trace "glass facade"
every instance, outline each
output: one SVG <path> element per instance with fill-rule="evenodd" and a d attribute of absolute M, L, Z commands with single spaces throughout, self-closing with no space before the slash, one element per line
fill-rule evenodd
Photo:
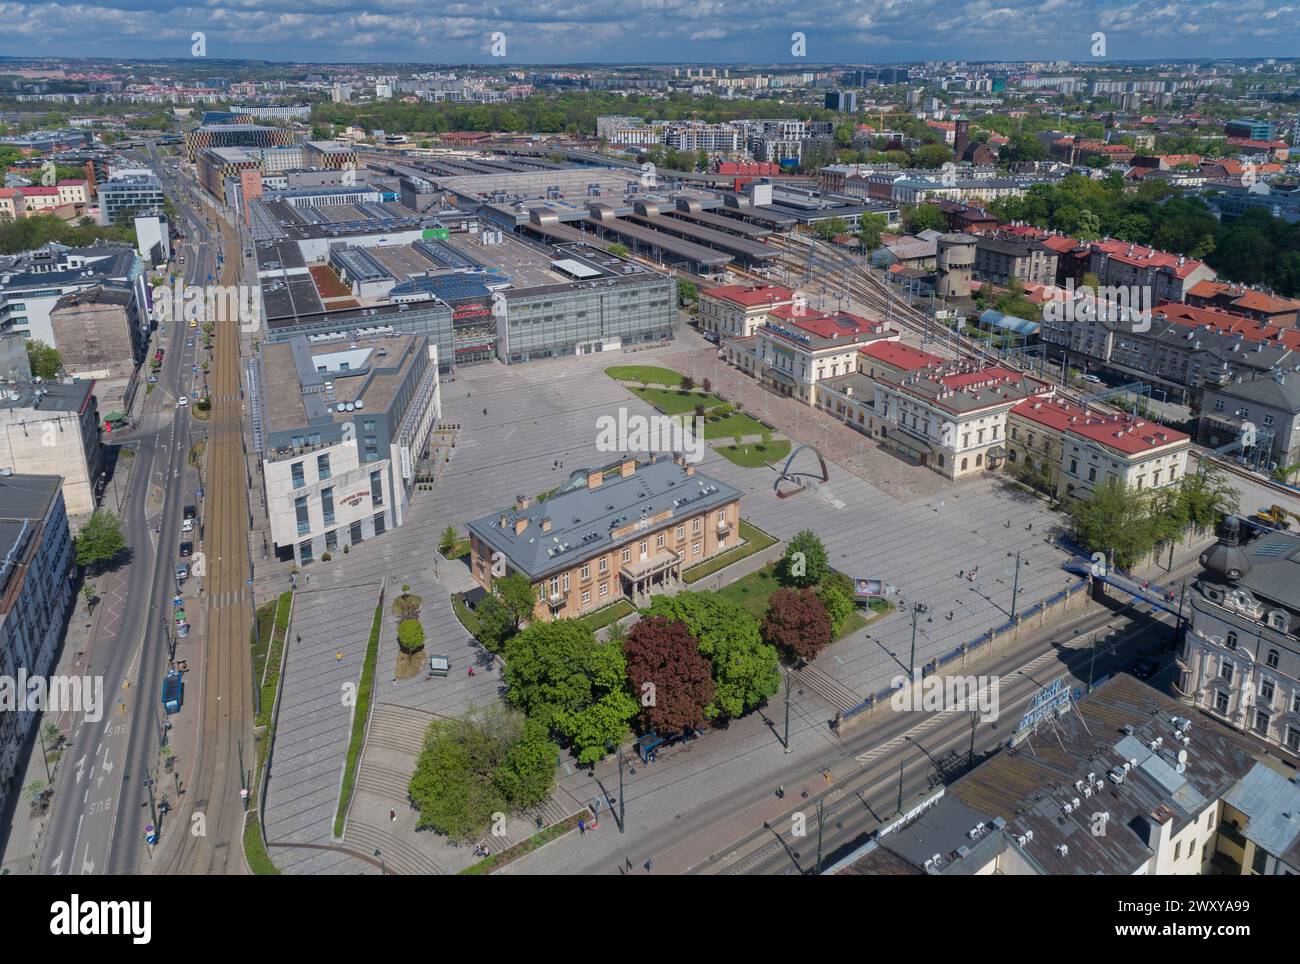
<path fill-rule="evenodd" d="M 671 338 L 675 313 L 675 282 L 672 278 L 648 277 L 636 282 L 507 293 L 507 335 L 502 350 L 507 352 L 510 363 L 555 356 L 578 354 L 601 350 L 605 344 L 617 341 L 623 346 Z"/>

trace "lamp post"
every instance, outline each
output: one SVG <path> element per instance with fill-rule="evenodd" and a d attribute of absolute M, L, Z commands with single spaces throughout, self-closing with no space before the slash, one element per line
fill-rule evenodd
<path fill-rule="evenodd" d="M 1013 593 L 1010 612 L 1010 620 L 1014 622 L 1015 618 L 1018 595 L 1018 586 L 1021 557 L 1021 551 L 1018 550 L 1016 554 L 1015 571 L 1013 581 Z"/>
<path fill-rule="evenodd" d="M 912 624 L 911 651 L 909 659 L 909 675 L 913 673 L 915 668 L 915 651 L 917 630 L 920 616 L 929 612 L 929 606 L 921 601 L 913 605 L 910 609 Z"/>
<path fill-rule="evenodd" d="M 787 666 L 785 673 L 785 716 L 784 737 L 783 744 L 785 753 L 788 754 L 792 752 L 790 741 L 790 693 L 791 689 L 790 670 Z"/>

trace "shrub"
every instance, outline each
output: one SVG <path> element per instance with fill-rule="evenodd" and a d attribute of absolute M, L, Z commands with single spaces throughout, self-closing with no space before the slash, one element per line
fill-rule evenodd
<path fill-rule="evenodd" d="M 424 648 L 425 636 L 423 628 L 418 619 L 402 619 L 397 628 L 397 636 L 399 647 L 403 653 L 410 655 L 416 654 Z"/>

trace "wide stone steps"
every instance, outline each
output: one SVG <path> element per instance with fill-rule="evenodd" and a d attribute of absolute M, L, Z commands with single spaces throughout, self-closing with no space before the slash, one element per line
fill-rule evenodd
<path fill-rule="evenodd" d="M 798 682 L 830 703 L 839 710 L 846 711 L 860 704 L 862 700 L 859 696 L 811 664 L 795 671 Z M 781 691 L 771 699 L 775 702 L 784 698 Z"/>
<path fill-rule="evenodd" d="M 346 845 L 368 855 L 372 854 L 376 849 L 380 850 L 386 872 L 410 875 L 445 875 L 445 871 L 414 844 L 395 834 L 360 823 L 349 822 L 344 839 Z"/>

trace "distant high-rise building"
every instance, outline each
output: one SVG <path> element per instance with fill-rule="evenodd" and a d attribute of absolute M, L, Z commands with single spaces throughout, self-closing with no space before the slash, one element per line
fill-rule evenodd
<path fill-rule="evenodd" d="M 851 91 L 826 91 L 824 102 L 827 109 L 843 112 L 857 112 L 856 93 Z"/>

